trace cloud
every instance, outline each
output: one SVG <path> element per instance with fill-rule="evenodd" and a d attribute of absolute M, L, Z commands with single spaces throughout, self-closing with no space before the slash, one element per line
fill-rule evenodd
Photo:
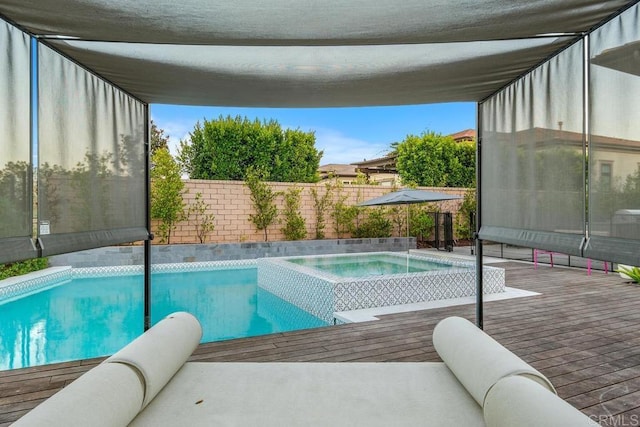
<path fill-rule="evenodd" d="M 372 142 L 348 136 L 338 130 L 323 128 L 315 129 L 316 141 L 316 148 L 324 152 L 319 164 L 328 164 L 332 163 L 345 164 L 382 157 L 390 150 L 389 144 L 380 142 Z"/>
<path fill-rule="evenodd" d="M 169 137 L 169 149 L 172 155 L 176 155 L 178 150 L 180 140 L 185 140 L 189 139 L 189 133 L 194 129 L 195 121 L 188 119 L 177 121 L 166 121 L 153 118 L 154 122 L 160 129 L 164 130 L 164 135 Z"/>

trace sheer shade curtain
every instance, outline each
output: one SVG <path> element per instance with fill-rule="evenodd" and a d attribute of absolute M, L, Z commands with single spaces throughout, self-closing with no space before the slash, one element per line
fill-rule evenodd
<path fill-rule="evenodd" d="M 67 59 L 41 43 L 38 50 L 38 134 L 39 138 L 38 215 L 40 221 L 45 221 L 50 225 L 45 229 L 41 228 L 38 235 L 43 256 L 144 239 L 148 234 L 145 225 L 145 166 L 144 159 L 145 105 Z"/>
<path fill-rule="evenodd" d="M 637 106 L 640 95 L 640 34 L 637 29 L 640 22 L 640 6 L 636 5 L 591 34 L 590 49 L 590 85 L 591 95 L 589 167 L 590 172 L 589 189 L 589 241 L 585 248 L 585 256 L 633 265 L 640 266 L 640 111 Z"/>
<path fill-rule="evenodd" d="M 580 256 L 585 229 L 584 212 L 585 170 L 583 110 L 583 41 L 571 46 L 507 87 L 480 105 L 482 140 L 481 160 L 482 224 L 480 238 L 487 240 L 557 251 Z"/>
<path fill-rule="evenodd" d="M 0 133 L 3 139 L 0 145 L 0 264 L 35 257 L 37 252 L 31 241 L 33 219 L 32 210 L 32 198 L 30 122 L 30 39 L 28 35 L 0 19 Z"/>

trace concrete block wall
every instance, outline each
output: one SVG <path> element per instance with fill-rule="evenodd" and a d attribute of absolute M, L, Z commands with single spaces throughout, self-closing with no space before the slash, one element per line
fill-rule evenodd
<path fill-rule="evenodd" d="M 230 243 L 218 244 L 198 244 L 152 245 L 151 262 L 155 264 L 181 263 L 215 261 L 255 259 L 266 257 L 277 257 L 322 254 L 392 251 L 405 251 L 409 248 L 416 249 L 416 238 L 384 238 L 369 239 L 337 239 L 294 241 Z M 142 245 L 105 247 L 49 257 L 50 266 L 69 266 L 77 268 L 135 265 L 142 265 L 144 261 L 144 254 Z"/>
<path fill-rule="evenodd" d="M 225 243 L 264 242 L 264 235 L 262 231 L 257 231 L 251 222 L 249 215 L 255 213 L 250 198 L 250 192 L 247 186 L 241 181 L 185 180 L 186 193 L 183 197 L 187 206 L 194 203 L 197 193 L 202 193 L 202 199 L 209 207 L 207 213 L 212 213 L 214 217 L 215 230 L 206 237 L 206 243 Z M 316 184 L 288 183 L 269 183 L 274 192 L 284 192 L 294 186 L 301 189 L 301 205 L 300 212 L 306 223 L 307 239 L 314 239 L 316 217 L 311 189 L 315 187 L 321 197 L 325 192 L 325 184 L 321 182 Z M 363 185 L 345 185 L 340 192 L 346 197 L 346 203 L 352 205 L 362 201 L 383 195 L 391 191 L 390 187 Z M 176 230 L 172 234 L 170 243 L 199 243 L 196 233 L 196 222 L 192 219 L 177 224 Z M 281 229 L 284 225 L 282 214 L 279 215 L 280 223 L 272 225 L 268 230 L 268 241 L 277 241 L 285 239 Z M 330 210 L 325 215 L 325 227 L 324 231 L 326 239 L 334 239 L 338 237 L 335 232 Z M 437 204 L 442 211 L 457 212 L 462 200 L 442 201 Z M 467 189 L 421 187 L 421 189 L 462 196 L 466 193 Z M 276 202 L 280 213 L 284 207 L 284 199 L 281 195 Z M 152 229 L 157 235 L 157 222 L 153 221 Z M 334 199 L 337 191 L 333 190 Z"/>

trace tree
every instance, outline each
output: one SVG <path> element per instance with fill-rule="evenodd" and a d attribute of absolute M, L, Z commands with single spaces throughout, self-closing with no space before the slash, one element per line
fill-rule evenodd
<path fill-rule="evenodd" d="M 337 180 L 334 182 L 334 187 L 336 199 L 333 204 L 333 208 L 331 212 L 331 215 L 334 221 L 334 230 L 338 238 L 342 238 L 344 234 L 353 233 L 355 227 L 354 222 L 359 212 L 357 206 L 351 206 L 346 203 L 348 196 L 347 194 L 342 194 L 343 188 L 343 184 Z"/>
<path fill-rule="evenodd" d="M 195 222 L 196 234 L 200 243 L 205 243 L 207 235 L 215 229 L 214 221 L 215 217 L 212 213 L 206 213 L 210 206 L 202 200 L 202 193 L 196 193 L 194 203 L 189 206 L 187 215 L 190 220 L 193 216 L 193 221 Z"/>
<path fill-rule="evenodd" d="M 250 214 L 250 220 L 255 225 L 256 229 L 264 231 L 265 241 L 268 241 L 268 227 L 277 221 L 278 212 L 275 200 L 279 193 L 275 192 L 264 182 L 267 176 L 265 171 L 263 170 L 250 167 L 246 174 L 245 184 L 249 187 L 251 193 L 250 197 L 256 212 L 255 214 Z"/>
<path fill-rule="evenodd" d="M 471 229 L 471 213 L 476 211 L 476 192 L 474 188 L 465 193 L 463 200 L 456 215 L 454 226 L 455 226 L 455 235 L 460 238 L 465 239 L 471 239 L 475 230 Z"/>
<path fill-rule="evenodd" d="M 176 223 L 186 218 L 184 211 L 185 207 L 182 196 L 184 187 L 184 183 L 181 179 L 180 168 L 169 152 L 166 148 L 160 148 L 153 153 L 152 160 L 153 166 L 151 170 L 151 218 L 160 220 L 159 231 L 160 237 L 160 241 L 169 244 L 171 233 L 175 228 Z"/>
<path fill-rule="evenodd" d="M 159 149 L 164 149 L 169 150 L 168 141 L 169 143 L 169 136 L 164 136 L 164 130 L 157 127 L 157 125 L 151 119 L 150 140 L 150 150 L 152 155 Z"/>
<path fill-rule="evenodd" d="M 475 144 L 467 142 L 456 143 L 452 137 L 438 134 L 434 132 L 424 132 L 421 136 L 409 135 L 400 143 L 392 146 L 397 150 L 398 156 L 396 167 L 404 183 L 413 183 L 420 186 L 461 187 L 475 187 Z"/>
<path fill-rule="evenodd" d="M 429 204 L 421 204 L 408 206 L 409 212 L 409 234 L 416 237 L 417 241 L 423 241 L 428 239 L 434 231 L 435 221 L 433 213 L 434 209 L 429 206 Z"/>
<path fill-rule="evenodd" d="M 392 233 L 392 224 L 386 214 L 386 209 L 381 207 L 379 208 L 372 208 L 368 209 L 368 214 L 365 220 L 354 230 L 353 237 L 358 238 L 376 238 L 391 237 Z"/>
<path fill-rule="evenodd" d="M 284 182 L 317 182 L 319 178 L 317 170 L 322 153 L 315 148 L 315 133 L 298 130 L 283 129 L 277 121 L 273 120 L 268 121 L 250 120 L 246 117 L 219 116 L 217 120 L 204 120 L 204 124 L 197 123 L 190 135 L 190 141 L 180 141 L 178 158 L 184 171 L 193 179 L 238 180 L 245 180 L 250 167 L 263 170 L 271 181 Z"/>
<path fill-rule="evenodd" d="M 332 195 L 333 187 L 332 183 L 328 181 L 325 184 L 325 192 L 321 197 L 316 187 L 311 188 L 311 193 L 314 200 L 314 210 L 316 219 L 315 226 L 315 239 L 321 240 L 325 238 L 324 230 L 326 225 L 326 219 L 325 215 L 326 211 L 331 205 L 333 197 Z"/>
<path fill-rule="evenodd" d="M 300 240 L 306 238 L 306 226 L 305 221 L 300 212 L 301 189 L 297 187 L 292 187 L 284 194 L 285 204 L 283 213 L 285 220 L 285 224 L 282 230 L 286 240 Z"/>

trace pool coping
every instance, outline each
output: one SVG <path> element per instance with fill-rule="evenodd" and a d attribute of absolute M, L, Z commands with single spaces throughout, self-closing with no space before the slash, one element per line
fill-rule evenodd
<path fill-rule="evenodd" d="M 78 278 L 114 277 L 139 274 L 143 273 L 143 265 L 129 265 L 127 266 L 85 267 L 75 268 L 68 266 L 49 267 L 45 269 L 5 279 L 0 281 L 0 305 L 62 284 L 71 279 Z M 154 274 L 233 269 L 241 267 L 257 267 L 257 259 L 241 260 L 209 261 L 204 262 L 161 264 L 151 265 L 151 272 Z"/>
<path fill-rule="evenodd" d="M 283 265 L 290 269 L 295 270 L 301 273 L 314 276 L 335 284 L 345 282 L 361 282 L 378 279 L 381 275 L 376 274 L 357 276 L 341 276 L 333 274 L 323 270 L 295 263 L 290 261 L 291 259 L 306 258 L 311 258 L 352 257 L 356 257 L 364 255 L 386 255 L 401 259 L 407 256 L 421 258 L 435 258 L 426 253 L 379 251 L 374 252 L 334 254 L 306 255 L 279 257 L 268 257 L 263 259 Z M 445 257 L 439 256 L 438 260 L 444 263 L 449 263 L 451 268 L 447 271 L 456 272 L 466 272 L 475 267 L 475 265 L 467 260 L 454 257 Z M 399 279 L 407 277 L 417 277 L 420 275 L 438 275 L 443 273 L 439 270 L 431 270 L 429 271 L 407 272 L 402 273 L 384 274 L 384 278 L 395 279 Z"/>
<path fill-rule="evenodd" d="M 476 300 L 476 296 L 469 296 L 467 297 L 455 298 L 389 306 L 368 308 L 364 309 L 336 312 L 334 312 L 334 323 L 358 323 L 362 322 L 380 320 L 378 316 L 434 309 L 467 304 L 475 304 Z M 487 302 L 541 295 L 540 293 L 505 286 L 505 291 L 500 293 L 484 294 L 483 301 Z"/>
<path fill-rule="evenodd" d="M 308 266 L 298 264 L 288 261 L 293 258 L 307 258 L 307 256 L 264 258 L 258 259 L 258 286 L 321 319 L 327 322 L 336 323 L 335 313 L 418 304 L 422 302 L 458 299 L 466 296 L 475 298 L 475 263 L 458 257 L 440 256 L 435 257 L 426 252 L 394 252 L 380 251 L 363 254 L 369 256 L 384 255 L 403 260 L 407 257 L 434 261 L 448 264 L 450 268 L 443 270 L 435 270 L 356 277 L 347 277 L 339 276 Z M 493 266 L 483 265 L 485 292 L 496 293 L 503 293 L 505 286 L 504 269 Z M 343 258 L 363 256 L 362 253 L 312 256 L 316 258 L 338 257 Z"/>
<path fill-rule="evenodd" d="M 70 266 L 51 267 L 38 271 L 0 281 L 0 305 L 13 300 L 63 283 L 67 280 L 78 277 L 97 277 L 139 274 L 144 270 L 142 265 L 129 265 L 127 266 L 117 266 L 74 268 Z M 475 303 L 475 296 L 454 298 L 375 307 L 333 312 L 333 323 L 354 323 L 373 320 L 378 320 L 378 316 Z M 230 260 L 181 263 L 155 264 L 151 266 L 152 273 L 168 273 L 232 269 L 240 267 L 258 267 L 258 259 L 246 259 L 244 260 Z M 465 269 L 472 264 L 470 258 L 415 250 L 411 250 L 408 254 L 413 257 L 435 258 Z M 505 286 L 503 293 L 484 294 L 485 301 L 492 301 L 538 295 L 538 293 L 512 288 Z M 321 272 L 327 281 L 358 280 L 358 278 L 347 278 Z M 317 270 L 293 263 L 288 263 L 290 267 L 304 273 L 311 270 L 317 275 Z M 404 253 L 383 251 L 366 253 L 369 254 L 389 254 L 401 258 Z M 417 273 L 401 273 L 386 276 L 393 277 L 407 277 Z M 304 256 L 270 258 L 271 261 L 293 258 L 304 258 Z M 339 254 L 343 256 L 357 256 L 361 253 Z M 318 257 L 329 257 L 337 254 L 323 254 Z M 364 277 L 359 280 L 367 280 L 371 277 Z"/>
<path fill-rule="evenodd" d="M 0 305 L 28 295 L 57 285 L 71 278 L 72 267 L 66 266 L 61 267 L 52 267 L 18 276 L 11 277 L 0 281 Z"/>

